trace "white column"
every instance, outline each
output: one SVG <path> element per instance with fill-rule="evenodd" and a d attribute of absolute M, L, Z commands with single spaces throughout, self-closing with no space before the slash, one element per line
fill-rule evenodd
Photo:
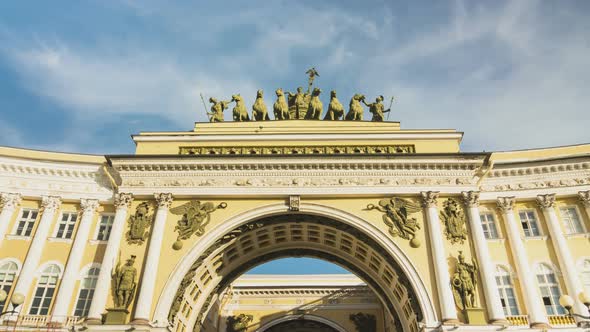
<path fill-rule="evenodd" d="M 437 289 L 441 310 L 441 321 L 445 324 L 453 324 L 458 323 L 457 312 L 452 292 L 450 281 L 450 277 L 442 234 L 443 234 L 436 204 L 438 196 L 438 192 L 422 192 L 423 205 L 426 209 L 427 222 L 429 230 L 429 237 L 436 281 Z"/>
<path fill-rule="evenodd" d="M 168 210 L 173 200 L 171 193 L 160 193 L 154 195 L 157 201 L 158 207 L 153 225 L 151 231 L 147 256 L 144 264 L 145 268 L 141 277 L 141 285 L 138 298 L 135 309 L 135 315 L 132 324 L 148 324 L 150 320 L 150 316 L 154 294 L 154 290 L 158 269 L 159 259 L 161 255 L 161 249 Z"/>
<path fill-rule="evenodd" d="M 22 195 L 15 193 L 0 193 L 0 204 L 2 207 L 0 214 L 0 247 L 1 247 L 10 221 L 15 210 L 22 200 Z"/>
<path fill-rule="evenodd" d="M 481 226 L 481 220 L 479 210 L 479 192 L 470 191 L 468 192 L 461 192 L 467 209 L 472 238 L 474 243 L 476 255 L 482 280 L 482 286 L 484 293 L 488 315 L 491 324 L 506 324 L 507 322 L 502 306 L 495 278 L 495 273 L 486 239 Z"/>
<path fill-rule="evenodd" d="M 75 283 L 80 271 L 80 266 L 88 240 L 92 222 L 94 215 L 99 205 L 98 200 L 88 199 L 82 199 L 80 204 L 82 211 L 82 216 L 74 240 L 67 263 L 65 268 L 57 295 L 53 306 L 52 323 L 64 323 L 67 317 L 69 308 L 72 298 Z"/>
<path fill-rule="evenodd" d="M 512 256 L 516 263 L 516 268 L 526 307 L 528 313 L 530 326 L 534 328 L 549 328 L 548 320 L 541 298 L 534 273 L 532 272 L 528 261 L 528 257 L 521 237 L 521 233 L 518 225 L 515 219 L 513 209 L 515 202 L 515 197 L 499 197 L 497 203 L 499 209 L 502 213 L 506 226 L 506 230 L 512 252 Z"/>
<path fill-rule="evenodd" d="M 578 299 L 578 294 L 583 291 L 583 288 L 576 269 L 573 257 L 567 243 L 555 210 L 555 194 L 537 195 L 537 202 L 542 210 L 547 223 L 554 250 L 557 256 L 558 260 L 565 282 L 568 295 L 575 299 L 575 303 L 573 307 L 574 313 L 587 316 L 588 310 Z"/>
<path fill-rule="evenodd" d="M 580 191 L 579 194 L 579 199 L 583 206 L 584 206 L 586 213 L 588 219 L 590 220 L 590 191 Z"/>
<path fill-rule="evenodd" d="M 132 195 L 127 193 L 121 193 L 115 195 L 115 202 L 116 212 L 115 216 L 101 265 L 96 286 L 86 322 L 89 324 L 97 324 L 101 322 L 101 317 L 106 307 L 106 303 L 110 288 L 111 280 L 111 274 L 119 251 L 121 239 L 124 232 L 124 227 L 128 209 L 133 199 Z"/>
<path fill-rule="evenodd" d="M 42 211 L 41 217 L 24 262 L 17 281 L 13 294 L 18 293 L 28 296 L 37 269 L 39 265 L 40 259 L 43 252 L 43 248 L 47 240 L 53 219 L 57 210 L 61 204 L 61 200 L 59 197 L 51 196 L 43 196 L 41 205 Z M 23 306 L 22 305 L 17 308 L 17 312 L 21 310 Z"/>

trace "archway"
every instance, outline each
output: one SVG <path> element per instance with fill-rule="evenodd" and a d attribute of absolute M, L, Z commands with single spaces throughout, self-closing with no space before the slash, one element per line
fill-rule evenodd
<path fill-rule="evenodd" d="M 322 318 L 311 315 L 304 316 L 287 316 L 272 321 L 258 329 L 257 332 L 347 332 L 345 329 L 333 322 Z"/>
<path fill-rule="evenodd" d="M 166 286 L 156 309 L 156 320 L 162 321 L 167 316 L 171 323 L 183 330 L 192 328 L 197 322 L 201 323 L 206 313 L 221 291 L 236 278 L 252 267 L 270 260 L 283 257 L 303 256 L 323 259 L 343 266 L 364 280 L 374 291 L 387 309 L 391 324 L 400 330 L 416 332 L 420 321 L 427 324 L 435 321 L 434 309 L 416 270 L 399 248 L 385 235 L 368 222 L 336 210 L 309 204 L 298 213 L 285 213 L 284 207 L 265 207 L 267 211 L 273 209 L 275 213 L 265 213 L 244 223 L 245 215 L 233 220 L 234 228 L 217 229 L 215 239 L 206 244 L 200 241 L 177 267 Z M 192 264 L 187 266 L 187 260 L 192 260 Z"/>

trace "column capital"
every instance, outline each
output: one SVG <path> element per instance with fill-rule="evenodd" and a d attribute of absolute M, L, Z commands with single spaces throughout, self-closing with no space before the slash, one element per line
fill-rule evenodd
<path fill-rule="evenodd" d="M 61 204 L 61 198 L 57 196 L 42 196 L 42 200 L 41 205 L 42 209 L 47 210 L 45 211 L 52 210 L 57 210 Z"/>
<path fill-rule="evenodd" d="M 467 207 L 478 207 L 479 205 L 479 197 L 480 193 L 476 191 L 465 191 L 461 193 L 464 203 Z"/>
<path fill-rule="evenodd" d="M 580 202 L 586 207 L 590 207 L 590 190 L 588 191 L 579 191 L 578 193 Z"/>
<path fill-rule="evenodd" d="M 171 205 L 173 200 L 173 197 L 171 193 L 155 193 L 154 196 L 157 202 L 159 208 L 170 208 Z"/>
<path fill-rule="evenodd" d="M 99 205 L 99 201 L 96 199 L 81 199 L 80 205 L 83 212 L 85 214 L 87 213 L 92 214 L 98 209 Z"/>
<path fill-rule="evenodd" d="M 122 208 L 129 208 L 133 200 L 133 198 L 132 194 L 128 193 L 116 193 L 115 196 L 114 200 L 114 204 L 117 209 Z"/>
<path fill-rule="evenodd" d="M 513 210 L 516 200 L 517 199 L 513 196 L 508 196 L 510 197 L 498 197 L 497 202 L 497 206 L 500 211 L 504 213 L 507 213 Z"/>
<path fill-rule="evenodd" d="M 537 200 L 536 198 L 537 203 L 540 208 L 547 209 L 551 208 L 555 206 L 555 201 L 556 197 L 555 194 L 547 194 L 543 195 L 537 195 Z"/>
<path fill-rule="evenodd" d="M 437 201 L 439 195 L 439 191 L 429 191 L 425 192 L 421 192 L 422 202 L 423 207 L 436 207 Z"/>
<path fill-rule="evenodd" d="M 18 206 L 22 201 L 22 195 L 18 193 L 0 193 L 0 206 L 3 208 L 14 208 Z"/>

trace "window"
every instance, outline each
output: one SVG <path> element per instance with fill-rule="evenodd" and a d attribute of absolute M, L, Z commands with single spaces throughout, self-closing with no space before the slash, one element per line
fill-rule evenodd
<path fill-rule="evenodd" d="M 75 309 L 74 315 L 78 317 L 86 317 L 88 313 L 91 303 L 96 285 L 98 277 L 99 272 L 99 268 L 91 268 L 82 280 L 80 286 L 80 290 L 78 298 Z"/>
<path fill-rule="evenodd" d="M 29 314 L 34 315 L 47 315 L 49 311 L 61 270 L 57 265 L 53 264 L 46 267 L 43 271 L 39 279 L 34 295 Z"/>
<path fill-rule="evenodd" d="M 580 218 L 575 207 L 564 207 L 560 209 L 562 218 L 564 222 L 567 234 L 578 234 L 584 232 Z"/>
<path fill-rule="evenodd" d="M 504 268 L 500 266 L 496 266 L 496 281 L 503 309 L 506 316 L 514 316 L 519 315 L 518 305 L 517 305 L 515 293 L 512 283 L 511 277 L 509 272 Z"/>
<path fill-rule="evenodd" d="M 582 264 L 581 266 L 581 270 L 580 279 L 581 280 L 585 290 L 589 295 L 590 293 L 590 259 L 585 259 Z"/>
<path fill-rule="evenodd" d="M 109 239 L 110 234 L 112 227 L 114 219 L 114 215 L 101 215 L 100 220 L 98 232 L 97 236 L 97 240 L 101 240 L 105 241 Z"/>
<path fill-rule="evenodd" d="M 21 236 L 30 236 L 32 232 L 34 224 L 37 218 L 38 214 L 38 210 L 28 209 L 23 209 L 20 217 L 18 221 L 16 232 L 15 234 Z"/>
<path fill-rule="evenodd" d="M 11 289 L 17 274 L 18 268 L 17 264 L 13 262 L 6 262 L 0 266 L 0 289 L 5 291 L 7 295 L 10 294 Z M 3 301 L 5 302 L 0 302 L 0 312 L 4 312 L 4 306 L 7 301 Z"/>
<path fill-rule="evenodd" d="M 499 237 L 498 234 L 494 219 L 493 214 L 489 213 L 484 213 L 480 215 L 481 223 L 486 240 L 487 239 L 496 239 Z"/>
<path fill-rule="evenodd" d="M 527 211 L 519 211 L 519 215 L 524 233 L 526 237 L 540 236 L 540 233 L 536 216 L 533 210 L 529 210 Z"/>
<path fill-rule="evenodd" d="M 61 217 L 61 221 L 59 223 L 57 233 L 55 237 L 65 239 L 71 239 L 73 234 L 74 229 L 77 218 L 77 213 L 64 212 Z"/>
<path fill-rule="evenodd" d="M 559 298 L 561 295 L 559 288 L 557 279 L 552 269 L 548 266 L 544 264 L 539 264 L 537 270 L 537 279 L 544 306 L 548 315 L 562 315 L 566 314 L 566 310 L 559 304 Z"/>

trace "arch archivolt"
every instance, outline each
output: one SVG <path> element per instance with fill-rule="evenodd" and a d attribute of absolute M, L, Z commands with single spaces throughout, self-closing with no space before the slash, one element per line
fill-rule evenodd
<path fill-rule="evenodd" d="M 235 223 L 233 227 L 219 227 L 211 231 L 208 237 L 209 243 L 205 243 L 204 238 L 191 250 L 175 269 L 161 296 L 156 309 L 155 320 L 161 322 L 167 318 L 177 331 L 189 329 L 200 323 L 221 292 L 237 277 L 256 265 L 278 258 L 292 256 L 303 256 L 321 258 L 346 267 L 360 277 L 373 289 L 395 321 L 407 331 L 417 331 L 419 321 L 429 325 L 435 321 L 434 309 L 416 270 L 402 252 L 390 241 L 384 245 L 381 232 L 377 233 L 368 222 L 359 219 L 354 222 L 341 222 L 343 212 L 336 210 L 319 214 L 316 205 L 308 204 L 307 209 L 302 205 L 300 213 L 286 213 L 284 205 L 280 209 L 267 207 L 261 216 L 243 219 L 246 223 Z"/>

